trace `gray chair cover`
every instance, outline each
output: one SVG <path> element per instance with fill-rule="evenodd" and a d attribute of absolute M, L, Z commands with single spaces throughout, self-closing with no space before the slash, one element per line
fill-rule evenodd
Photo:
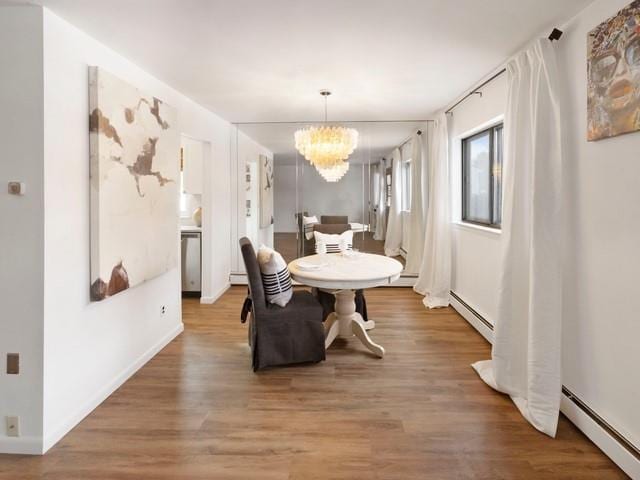
<path fill-rule="evenodd" d="M 328 215 L 322 215 L 320 218 L 320 223 L 323 224 L 348 224 L 348 216 Z"/>
<path fill-rule="evenodd" d="M 246 317 L 246 310 L 250 308 L 252 315 L 250 336 L 252 352 L 252 364 L 254 371 L 272 366 L 309 362 L 318 362 L 325 359 L 323 316 L 323 308 L 315 297 L 308 291 L 294 291 L 291 301 L 283 308 L 266 302 L 259 265 L 252 245 L 249 239 L 245 237 L 239 241 L 248 279 L 250 302 L 245 301 L 242 317 Z"/>

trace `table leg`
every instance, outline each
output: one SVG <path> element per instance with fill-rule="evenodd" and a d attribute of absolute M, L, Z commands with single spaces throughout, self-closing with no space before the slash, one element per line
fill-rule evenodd
<path fill-rule="evenodd" d="M 371 352 L 380 357 L 384 356 L 384 348 L 371 340 L 365 329 L 365 323 L 360 314 L 356 313 L 355 300 L 355 294 L 353 290 L 342 290 L 335 292 L 336 298 L 335 309 L 335 313 L 329 316 L 325 322 L 325 348 L 329 347 L 335 338 L 337 336 L 349 338 L 355 335 Z"/>
<path fill-rule="evenodd" d="M 339 331 L 339 324 L 337 316 L 335 313 L 331 313 L 325 321 L 325 349 L 329 348 L 329 347 L 338 335 Z"/>

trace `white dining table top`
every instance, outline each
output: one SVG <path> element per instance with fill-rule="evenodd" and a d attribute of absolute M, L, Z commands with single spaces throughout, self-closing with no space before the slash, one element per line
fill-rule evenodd
<path fill-rule="evenodd" d="M 398 279 L 403 269 L 402 264 L 393 258 L 369 253 L 355 252 L 345 257 L 341 253 L 308 256 L 297 259 L 289 263 L 288 268 L 294 280 L 310 286 L 331 289 L 359 289 L 387 285 Z M 300 268 L 297 263 L 320 265 L 317 269 L 312 270 Z"/>

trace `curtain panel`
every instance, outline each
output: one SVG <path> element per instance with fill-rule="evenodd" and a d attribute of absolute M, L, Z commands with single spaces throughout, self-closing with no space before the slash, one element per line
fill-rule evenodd
<path fill-rule="evenodd" d="M 423 134 L 419 135 L 416 133 L 412 136 L 411 145 L 411 185 L 410 190 L 411 194 L 410 209 L 408 216 L 409 225 L 408 226 L 407 253 L 406 258 L 405 273 L 413 274 L 417 274 L 420 269 L 423 255 L 425 234 L 427 205 L 428 203 L 426 193 L 428 190 L 427 186 L 428 176 L 423 174 L 427 170 L 426 151 L 425 147 L 427 135 L 426 127 Z"/>
<path fill-rule="evenodd" d="M 402 202 L 401 195 L 402 191 L 401 166 L 401 157 L 400 148 L 393 149 L 392 172 L 391 205 L 389 210 L 388 221 L 384 248 L 386 256 L 399 256 L 402 243 L 402 221 L 401 214 Z"/>
<path fill-rule="evenodd" d="M 556 434 L 561 396 L 561 300 L 562 294 L 561 271 L 561 176 L 563 155 L 557 67 L 552 43 L 545 39 L 539 39 L 528 49 L 508 63 L 508 99 L 505 120 L 505 162 L 503 174 L 503 212 L 502 233 L 505 247 L 501 273 L 499 307 L 495 326 L 491 360 L 476 362 L 473 367 L 487 384 L 511 397 L 523 416 L 537 429 L 552 437 Z"/>
<path fill-rule="evenodd" d="M 445 113 L 440 113 L 433 125 L 432 139 L 428 143 L 428 173 L 426 182 L 428 189 L 426 224 L 424 239 L 423 251 L 418 278 L 414 287 L 415 291 L 425 296 L 423 303 L 430 308 L 447 307 L 450 301 L 451 275 L 451 200 L 449 159 L 447 118 Z"/>

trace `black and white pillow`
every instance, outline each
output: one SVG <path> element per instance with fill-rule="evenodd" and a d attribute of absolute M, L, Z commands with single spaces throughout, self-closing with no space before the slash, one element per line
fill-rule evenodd
<path fill-rule="evenodd" d="M 289 270 L 286 263 L 280 253 L 266 246 L 262 245 L 258 250 L 257 257 L 261 272 L 263 285 L 267 302 L 285 307 L 292 297 L 292 283 Z"/>
<path fill-rule="evenodd" d="M 352 250 L 353 246 L 353 232 L 351 229 L 340 234 L 325 234 L 314 230 L 316 254 L 319 252 L 318 247 L 319 243 L 323 243 L 326 247 L 326 253 L 340 253 L 340 247 L 342 243 L 346 244 L 347 250 Z"/>

